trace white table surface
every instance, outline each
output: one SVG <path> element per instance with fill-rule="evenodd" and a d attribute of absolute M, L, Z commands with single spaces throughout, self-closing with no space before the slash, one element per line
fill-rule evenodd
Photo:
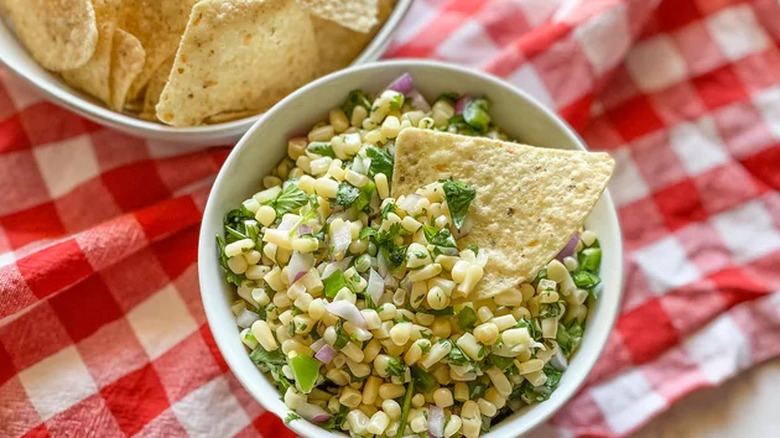
<path fill-rule="evenodd" d="M 780 438 L 780 357 L 753 368 L 717 387 L 698 390 L 675 403 L 672 407 L 628 438 Z M 529 434 L 527 438 L 548 438 L 553 435 L 543 425 Z"/>

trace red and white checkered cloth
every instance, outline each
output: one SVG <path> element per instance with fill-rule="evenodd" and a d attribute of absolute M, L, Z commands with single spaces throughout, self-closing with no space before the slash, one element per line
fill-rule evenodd
<path fill-rule="evenodd" d="M 388 54 L 393 57 L 431 57 L 482 68 L 508 79 L 564 115 L 594 149 L 609 150 L 619 162 L 611 189 L 618 206 L 626 241 L 627 281 L 623 312 L 604 355 L 585 388 L 549 422 L 546 435 L 611 437 L 627 435 L 692 390 L 717 384 L 780 352 L 780 6 L 777 0 L 416 0 Z M 199 297 L 195 262 L 198 224 L 210 183 L 229 150 L 225 147 L 198 150 L 131 138 L 92 124 L 45 101 L 5 70 L 0 73 L 0 436 L 291 436 L 278 419 L 263 411 L 228 371 L 206 325 Z"/>

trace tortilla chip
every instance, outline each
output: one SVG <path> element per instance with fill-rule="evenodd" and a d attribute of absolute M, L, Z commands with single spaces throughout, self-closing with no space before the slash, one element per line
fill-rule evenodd
<path fill-rule="evenodd" d="M 108 104 L 111 102 L 111 87 L 109 81 L 110 76 L 113 41 L 117 23 L 117 12 L 121 0 L 93 0 L 98 29 L 98 39 L 94 54 L 86 64 L 76 69 L 62 71 L 61 74 L 66 83 L 77 89 L 85 92 Z"/>
<path fill-rule="evenodd" d="M 158 121 L 155 108 L 159 101 L 160 95 L 168 80 L 174 59 L 172 56 L 162 64 L 153 75 L 147 85 L 144 97 L 142 110 L 139 116 L 145 120 Z"/>
<path fill-rule="evenodd" d="M 257 111 L 247 110 L 241 110 L 237 111 L 232 111 L 215 114 L 210 116 L 204 120 L 204 124 L 215 124 L 233 121 L 251 116 L 257 114 Z"/>
<path fill-rule="evenodd" d="M 159 120 L 174 126 L 189 126 L 201 124 L 210 116 L 225 112 L 246 110 L 256 112 L 264 111 L 286 95 L 315 77 L 319 65 L 310 17 L 292 0 L 204 0 L 195 6 L 176 57 L 169 81 L 163 91 L 156 109 Z"/>
<path fill-rule="evenodd" d="M 378 24 L 373 27 L 369 33 L 357 32 L 342 26 L 335 22 L 312 15 L 312 21 L 315 37 L 320 58 L 320 74 L 326 74 L 348 66 L 363 50 L 372 40 L 381 27 L 381 23 L 386 20 L 392 11 L 396 0 L 379 0 L 379 11 Z"/>
<path fill-rule="evenodd" d="M 146 60 L 142 69 L 133 82 L 127 94 L 128 99 L 141 99 L 143 90 L 152 76 L 164 62 L 175 54 L 190 17 L 191 9 L 198 0 L 123 0 L 120 10 L 120 28 L 134 35 L 141 43 L 146 53 Z"/>
<path fill-rule="evenodd" d="M 131 34 L 119 28 L 115 34 L 113 44 L 113 51 L 110 84 L 111 82 L 112 92 L 111 102 L 109 106 L 116 111 L 121 111 L 124 106 L 130 85 L 142 69 L 144 64 L 145 57 L 145 53 L 140 41 Z"/>
<path fill-rule="evenodd" d="M 395 144 L 395 163 L 392 188 L 393 196 L 412 193 L 421 186 L 448 177 L 467 183 L 476 189 L 477 195 L 469 211 L 473 226 L 471 233 L 458 242 L 461 247 L 475 244 L 489 256 L 484 276 L 470 296 L 477 300 L 489 298 L 534 277 L 537 271 L 556 256 L 582 224 L 600 197 L 614 169 L 614 161 L 608 154 L 543 148 L 483 138 L 465 136 L 429 130 L 405 129 L 398 137 Z"/>
<path fill-rule="evenodd" d="M 368 33 L 378 21 L 378 0 L 297 0 L 302 7 L 310 12 L 314 15 L 324 19 L 332 21 L 357 32 Z"/>
<path fill-rule="evenodd" d="M 44 68 L 54 71 L 71 70 L 85 65 L 93 55 L 98 41 L 98 32 L 94 7 L 89 0 L 10 0 L 5 2 L 4 10 L 15 31 L 33 56 Z"/>

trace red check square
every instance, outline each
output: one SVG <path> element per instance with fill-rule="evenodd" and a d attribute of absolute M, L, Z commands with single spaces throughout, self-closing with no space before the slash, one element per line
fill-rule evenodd
<path fill-rule="evenodd" d="M 656 192 L 653 196 L 657 206 L 662 215 L 667 227 L 673 231 L 691 223 L 706 219 L 707 215 L 701 202 L 701 196 L 692 180 L 687 179 Z"/>
<path fill-rule="evenodd" d="M 59 215 L 53 202 L 48 202 L 43 204 L 8 215 L 4 217 L 0 218 L 0 225 L 4 230 L 7 238 L 13 248 L 18 249 L 32 242 L 59 237 L 65 234 L 65 229 L 62 223 L 59 219 Z"/>
<path fill-rule="evenodd" d="M 149 161 L 143 161 L 113 169 L 102 174 L 101 178 L 119 206 L 124 211 L 128 212 L 157 202 L 170 196 L 170 192 L 161 179 L 153 162 Z"/>
<path fill-rule="evenodd" d="M 132 435 L 138 432 L 149 422 L 158 415 L 170 407 L 170 403 L 166 395 L 165 390 L 154 368 L 150 364 L 127 375 L 101 390 L 100 392 L 118 425 L 125 434 Z"/>
<path fill-rule="evenodd" d="M 651 102 L 646 95 L 640 95 L 616 107 L 608 112 L 606 116 L 612 123 L 615 128 L 621 135 L 625 141 L 630 142 L 640 137 L 663 128 L 665 124 L 658 115 Z"/>
<path fill-rule="evenodd" d="M 74 342 L 78 342 L 91 335 L 97 330 L 122 315 L 121 310 L 99 274 L 93 275 L 51 298 L 50 302 L 52 307 L 58 315 Z"/>
<path fill-rule="evenodd" d="M 15 114 L 10 117 L 0 122 L 0 153 L 6 153 L 19 150 L 29 149 L 30 143 L 18 114 Z"/>
<path fill-rule="evenodd" d="M 742 165 L 746 171 L 750 174 L 756 183 L 765 188 L 776 190 L 780 190 L 780 172 L 777 171 L 777 163 L 780 163 L 780 145 L 775 145 L 756 154 L 741 160 Z"/>
<path fill-rule="evenodd" d="M 733 103 L 742 101 L 748 98 L 748 94 L 744 87 L 741 80 L 729 65 L 717 69 L 691 79 L 701 99 L 709 109 L 715 109 Z"/>
<path fill-rule="evenodd" d="M 616 326 L 623 339 L 625 344 L 631 355 L 634 364 L 643 364 L 653 359 L 668 348 L 678 343 L 679 335 L 661 304 L 660 299 L 652 299 L 646 303 L 621 315 Z"/>
<path fill-rule="evenodd" d="M 73 284 L 79 280 L 85 278 L 94 272 L 78 244 L 73 240 L 67 240 L 38 251 L 18 261 L 17 264 L 21 273 L 31 289 L 38 297 L 42 298 Z"/>

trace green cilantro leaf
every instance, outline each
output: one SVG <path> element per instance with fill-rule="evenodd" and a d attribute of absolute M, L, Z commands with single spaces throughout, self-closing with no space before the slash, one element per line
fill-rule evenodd
<path fill-rule="evenodd" d="M 285 214 L 293 211 L 305 205 L 309 201 L 309 197 L 305 192 L 298 188 L 296 184 L 293 183 L 289 184 L 274 198 L 264 202 L 263 204 L 271 206 L 275 210 L 277 218 L 280 218 Z"/>
<path fill-rule="evenodd" d="M 388 181 L 392 180 L 394 160 L 392 156 L 387 149 L 382 149 L 372 146 L 368 146 L 366 149 L 366 156 L 372 160 L 369 169 L 369 175 L 373 176 L 379 173 L 386 174 Z"/>
<path fill-rule="evenodd" d="M 460 230 L 467 215 L 470 204 L 475 199 L 476 195 L 475 189 L 462 182 L 457 182 L 451 179 L 443 181 L 443 188 L 453 222 L 457 229 Z"/>
<path fill-rule="evenodd" d="M 363 106 L 368 112 L 371 107 L 371 102 L 366 95 L 362 90 L 352 90 L 349 94 L 345 102 L 341 106 L 341 108 L 345 113 L 349 119 L 351 119 L 354 108 L 358 106 Z"/>
<path fill-rule="evenodd" d="M 350 206 L 357 200 L 360 195 L 360 190 L 352 185 L 345 181 L 340 183 L 337 193 L 336 202 L 339 205 L 346 207 Z"/>
<path fill-rule="evenodd" d="M 311 142 L 306 148 L 308 152 L 322 156 L 326 156 L 332 158 L 336 158 L 335 152 L 329 142 Z"/>

